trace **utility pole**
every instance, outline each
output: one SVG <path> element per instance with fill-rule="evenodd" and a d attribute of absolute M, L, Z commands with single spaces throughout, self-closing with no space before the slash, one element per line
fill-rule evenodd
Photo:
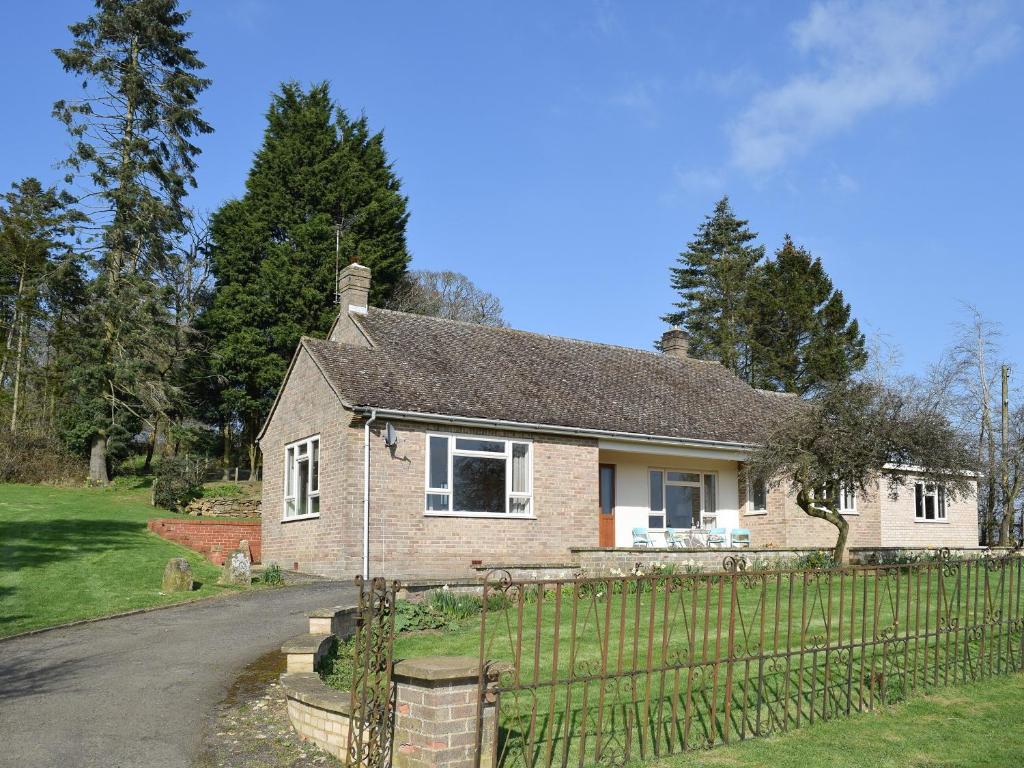
<path fill-rule="evenodd" d="M 1001 479 L 1001 485 L 1003 493 L 1003 518 L 1000 528 L 1000 536 L 999 545 L 1008 546 L 1011 539 L 1014 513 L 1013 494 L 1010 488 L 1008 464 L 1009 403 L 1008 387 L 1009 377 L 1009 365 L 1003 364 L 1001 368 L 1001 455 L 1000 459 Z"/>

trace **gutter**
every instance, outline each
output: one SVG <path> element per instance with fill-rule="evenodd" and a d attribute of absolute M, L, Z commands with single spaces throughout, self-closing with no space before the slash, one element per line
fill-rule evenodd
<path fill-rule="evenodd" d="M 371 420 L 378 416 L 408 421 L 476 427 L 581 437 L 601 437 L 633 442 L 709 449 L 750 451 L 757 448 L 757 444 L 749 443 L 680 438 L 656 435 L 554 425 L 472 417 L 467 417 L 378 408 L 367 406 L 357 406 L 352 409 L 357 413 L 370 416 Z"/>
<path fill-rule="evenodd" d="M 377 410 L 373 409 L 369 411 L 369 416 L 364 425 L 364 478 L 363 501 L 363 545 L 362 549 L 363 571 L 363 579 L 369 579 L 369 513 L 370 491 L 370 426 L 377 418 Z"/>

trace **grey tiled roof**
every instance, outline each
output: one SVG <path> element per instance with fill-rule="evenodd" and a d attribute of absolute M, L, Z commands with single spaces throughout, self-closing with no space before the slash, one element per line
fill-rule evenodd
<path fill-rule="evenodd" d="M 302 341 L 343 399 L 350 405 L 678 438 L 743 443 L 758 443 L 768 426 L 792 405 L 792 399 L 752 388 L 717 363 L 671 357 L 648 351 L 439 319 L 372 308 L 358 320 L 374 343 L 373 349 L 307 338 Z"/>

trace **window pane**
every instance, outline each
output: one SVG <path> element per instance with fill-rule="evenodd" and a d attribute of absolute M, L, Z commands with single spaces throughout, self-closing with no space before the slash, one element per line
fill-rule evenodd
<path fill-rule="evenodd" d="M 667 482 L 681 482 L 700 483 L 700 475 L 696 473 L 687 473 L 683 472 L 669 471 L 667 474 Z"/>
<path fill-rule="evenodd" d="M 449 496 L 446 494 L 427 494 L 427 511 L 449 511 Z"/>
<path fill-rule="evenodd" d="M 679 528 L 688 529 L 693 527 L 694 515 L 699 519 L 699 489 L 687 486 L 679 486 L 667 485 L 665 492 L 665 497 L 668 528 Z"/>
<path fill-rule="evenodd" d="M 599 471 L 599 503 L 602 514 L 609 515 L 613 513 L 614 509 L 614 488 L 615 468 L 611 465 L 601 465 Z"/>
<path fill-rule="evenodd" d="M 312 496 L 309 501 L 309 510 L 310 514 L 319 514 L 320 508 L 320 500 L 319 496 Z"/>
<path fill-rule="evenodd" d="M 302 515 L 307 513 L 307 496 L 309 488 L 309 463 L 308 459 L 298 460 L 296 470 L 297 474 L 296 495 L 298 515 Z"/>
<path fill-rule="evenodd" d="M 456 449 L 468 451 L 505 453 L 505 442 L 497 440 L 488 440 L 465 438 L 456 438 Z"/>
<path fill-rule="evenodd" d="M 311 490 L 315 492 L 319 490 L 318 482 L 319 468 L 319 440 L 314 440 L 312 443 L 312 461 L 310 483 Z"/>
<path fill-rule="evenodd" d="M 512 491 L 518 493 L 525 493 L 529 492 L 529 445 L 524 443 L 514 443 L 512 447 Z"/>
<path fill-rule="evenodd" d="M 923 507 L 923 485 L 919 483 L 915 485 L 915 503 L 916 517 L 923 518 L 924 514 Z"/>
<path fill-rule="evenodd" d="M 945 519 L 945 496 L 944 487 L 939 487 L 938 492 L 938 519 Z"/>
<path fill-rule="evenodd" d="M 663 473 L 660 471 L 650 471 L 650 510 L 653 512 L 664 510 L 663 493 Z"/>
<path fill-rule="evenodd" d="M 307 450 L 308 444 L 304 442 L 298 445 L 298 455 L 303 456 L 307 454 Z"/>
<path fill-rule="evenodd" d="M 717 511 L 716 476 L 711 474 L 704 475 L 704 510 L 707 515 L 715 515 Z"/>
<path fill-rule="evenodd" d="M 448 489 L 448 437 L 431 436 L 429 442 L 429 488 Z"/>
<path fill-rule="evenodd" d="M 649 515 L 649 528 L 656 529 L 660 529 L 664 528 L 664 515 Z"/>
<path fill-rule="evenodd" d="M 935 518 L 935 497 L 931 494 L 926 494 L 924 498 L 925 506 L 925 519 L 932 520 Z"/>
<path fill-rule="evenodd" d="M 530 499 L 528 498 L 515 497 L 510 499 L 510 513 L 513 514 L 528 515 L 530 512 Z"/>
<path fill-rule="evenodd" d="M 767 508 L 767 494 L 766 483 L 762 480 L 758 479 L 753 481 L 752 485 L 753 509 L 756 511 L 765 511 Z"/>
<path fill-rule="evenodd" d="M 497 513 L 504 513 L 506 509 L 506 463 L 504 459 L 494 459 L 478 457 L 455 456 L 453 462 L 454 510 L 459 511 Z"/>
<path fill-rule="evenodd" d="M 295 451 L 294 447 L 289 447 L 286 452 L 286 471 L 285 494 L 288 498 L 294 495 L 293 491 L 294 485 L 293 477 L 294 467 L 294 459 Z"/>
<path fill-rule="evenodd" d="M 288 517 L 294 516 L 296 514 L 295 507 L 295 500 L 293 499 L 286 500 L 285 516 Z"/>

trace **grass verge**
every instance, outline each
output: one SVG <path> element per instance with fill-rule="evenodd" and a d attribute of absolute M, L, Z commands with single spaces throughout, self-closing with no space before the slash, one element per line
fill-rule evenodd
<path fill-rule="evenodd" d="M 170 515 L 148 505 L 149 491 L 141 487 L 93 488 L 62 488 L 8 484 L 0 486 L 0 637 L 69 622 L 236 591 L 244 588 L 217 586 L 219 569 L 197 553 L 156 536 L 146 529 L 148 519 Z M 189 559 L 198 588 L 186 594 L 161 594 L 162 571 L 168 559 L 181 556 Z"/>

